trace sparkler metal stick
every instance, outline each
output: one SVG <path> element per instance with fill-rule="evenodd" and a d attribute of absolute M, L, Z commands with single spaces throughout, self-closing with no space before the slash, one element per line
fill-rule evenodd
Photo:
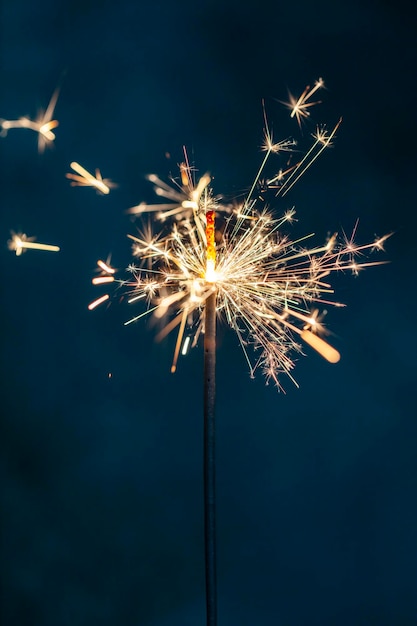
<path fill-rule="evenodd" d="M 205 310 L 204 335 L 204 507 L 205 529 L 205 562 L 206 584 L 206 606 L 207 626 L 216 626 L 217 622 L 216 554 L 216 527 L 215 504 L 215 376 L 216 354 L 216 290 L 206 299 Z M 215 262 L 216 258 L 215 245 L 215 234 L 214 211 L 209 209 L 206 213 L 206 280 L 210 282 L 215 280 Z"/>
<path fill-rule="evenodd" d="M 215 376 L 216 354 L 216 294 L 215 292 L 206 299 L 205 312 L 204 360 L 204 507 L 205 529 L 205 562 L 206 584 L 206 604 L 207 626 L 216 626 L 217 622 L 216 556 L 216 526 L 215 503 Z"/>

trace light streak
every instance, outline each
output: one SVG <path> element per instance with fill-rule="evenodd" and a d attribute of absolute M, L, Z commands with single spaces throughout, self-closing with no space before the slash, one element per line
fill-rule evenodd
<path fill-rule="evenodd" d="M 333 363 L 337 363 L 340 359 L 340 353 L 321 338 L 317 335 L 308 330 L 303 330 L 301 333 L 301 338 L 309 345 L 325 358 L 328 362 Z"/>
<path fill-rule="evenodd" d="M 114 276 L 99 276 L 101 277 L 96 277 L 92 279 L 92 283 L 93 285 L 97 285 L 109 283 L 114 282 L 115 279 Z"/>
<path fill-rule="evenodd" d="M 8 249 L 16 252 L 16 256 L 20 256 L 26 249 L 31 249 L 47 251 L 52 252 L 60 252 L 60 247 L 55 245 L 45 244 L 36 242 L 35 237 L 27 237 L 25 233 L 17 234 L 12 232 L 11 231 L 12 237 L 8 242 Z"/>
<path fill-rule="evenodd" d="M 100 271 L 100 276 L 94 277 L 92 280 L 92 284 L 95 285 L 109 284 L 115 281 L 115 276 L 116 270 L 109 265 L 109 261 L 105 262 L 101 260 L 97 260 L 97 265 Z M 92 310 L 105 302 L 110 298 L 110 294 L 105 294 L 92 302 L 88 305 L 88 309 Z"/>
<path fill-rule="evenodd" d="M 6 136 L 9 130 L 15 128 L 26 128 L 34 131 L 38 133 L 38 149 L 39 153 L 44 152 L 46 146 L 54 141 L 56 137 L 52 131 L 59 125 L 58 121 L 52 119 L 59 94 L 59 89 L 56 89 L 53 94 L 46 110 L 40 113 L 37 119 L 33 120 L 27 117 L 22 117 L 16 120 L 8 120 L 0 119 L 0 125 L 1 129 L 0 136 Z"/>
<path fill-rule="evenodd" d="M 97 266 L 104 272 L 109 274 L 113 274 L 117 271 L 113 268 L 107 263 L 101 260 L 98 260 L 97 262 Z"/>
<path fill-rule="evenodd" d="M 87 186 L 96 188 L 101 193 L 105 195 L 110 194 L 110 189 L 116 187 L 115 183 L 108 179 L 103 179 L 99 169 L 95 169 L 95 176 L 93 175 L 78 163 L 74 161 L 70 163 L 70 167 L 78 174 L 67 173 L 66 177 L 72 181 L 70 186 Z"/>
<path fill-rule="evenodd" d="M 88 310 L 92 310 L 103 303 L 109 299 L 109 294 L 106 294 L 98 298 L 92 302 L 88 305 Z"/>
<path fill-rule="evenodd" d="M 190 342 L 190 338 L 191 337 L 187 336 L 184 341 L 183 346 L 181 352 L 182 355 L 185 356 L 187 354 Z"/>
<path fill-rule="evenodd" d="M 297 99 L 289 92 L 289 102 L 280 102 L 291 110 L 291 118 L 295 117 L 300 128 L 302 121 L 310 116 L 309 109 L 313 106 L 320 104 L 321 101 L 309 102 L 310 98 L 320 89 L 324 87 L 324 82 L 322 78 L 319 78 L 315 83 L 313 87 L 307 86 L 299 98 Z"/>

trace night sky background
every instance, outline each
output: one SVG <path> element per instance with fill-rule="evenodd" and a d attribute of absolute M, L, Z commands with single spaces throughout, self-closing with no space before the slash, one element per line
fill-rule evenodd
<path fill-rule="evenodd" d="M 131 260 L 128 234 L 136 229 L 124 210 L 142 201 L 155 199 L 145 174 L 176 175 L 184 144 L 200 173 L 211 171 L 215 192 L 235 196 L 250 187 L 261 159 L 263 98 L 277 139 L 299 132 L 279 102 L 322 76 L 328 86 L 311 117 L 333 124 L 343 115 L 336 142 L 276 207 L 277 215 L 295 204 L 298 218 L 291 231 L 295 238 L 314 231 L 320 244 L 330 231 L 351 230 L 359 217 L 358 241 L 365 242 L 394 230 L 378 260 L 391 261 L 353 277 L 347 274 L 334 278 L 337 296 L 348 308 L 329 310 L 326 320 L 343 360 L 332 366 L 307 348 L 294 370 L 300 389 L 283 379 L 286 395 L 267 385 L 260 374 L 252 381 L 235 333 L 220 323 L 218 333 L 217 426 L 218 626 L 409 626 L 417 624 L 417 544 L 416 275 L 416 8 L 406 1 L 243 2 L 227 0 L 169 2 L 2 0 L 0 30 L 0 118 L 35 117 L 60 84 L 55 145 L 39 156 L 36 133 L 13 129 L 0 141 L 1 325 L 1 471 L 2 475 L 1 614 L 3 626 L 201 626 L 205 623 L 202 476 L 202 346 L 180 361 L 176 376 L 169 374 L 175 337 L 158 344 L 146 319 L 124 328 L 133 310 L 123 303 L 89 312 L 86 304 L 102 293 L 90 283 L 98 259 L 111 255 L 113 265 L 123 269 Z M 65 176 L 73 159 L 120 184 L 109 196 L 98 196 L 92 188 L 72 188 Z M 30 251 L 18 258 L 6 247 L 12 229 L 62 247 L 60 254 Z"/>

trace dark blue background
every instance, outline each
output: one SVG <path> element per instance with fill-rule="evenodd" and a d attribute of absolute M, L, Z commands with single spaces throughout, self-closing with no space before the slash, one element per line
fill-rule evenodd
<path fill-rule="evenodd" d="M 300 390 L 285 381 L 286 396 L 265 385 L 261 376 L 251 382 L 236 336 L 223 325 L 219 326 L 217 404 L 219 626 L 408 626 L 417 623 L 416 286 L 416 12 L 408 2 L 248 2 L 234 1 L 74 2 L 3 0 L 1 11 L 1 74 L 0 117 L 14 119 L 45 106 L 58 83 L 62 87 L 55 114 L 60 123 L 54 148 L 38 156 L 34 132 L 16 129 L 0 140 L 2 390 L 2 623 L 6 626 L 199 626 L 204 624 L 202 489 L 202 351 L 198 348 L 181 361 L 176 376 L 169 375 L 174 336 L 157 345 L 146 321 L 124 328 L 132 310 L 123 305 L 88 313 L 86 304 L 99 294 L 90 283 L 96 260 L 112 252 L 113 265 L 124 268 L 130 260 L 127 233 L 135 230 L 123 210 L 152 196 L 145 173 L 174 174 L 185 144 L 198 169 L 213 173 L 215 192 L 233 195 L 249 187 L 259 164 L 263 125 L 261 102 L 264 97 L 278 138 L 295 131 L 279 101 L 323 75 L 328 89 L 313 116 L 333 123 L 344 115 L 336 143 L 276 208 L 279 212 L 296 203 L 295 237 L 314 231 L 320 243 L 329 231 L 352 228 L 358 216 L 360 241 L 395 230 L 386 247 L 390 264 L 336 279 L 337 295 L 349 308 L 332 310 L 327 318 L 343 360 L 333 367 L 314 354 L 301 358 L 296 370 Z M 64 176 L 72 159 L 120 183 L 106 198 L 89 189 L 71 188 Z M 58 255 L 30 251 L 18 259 L 6 246 L 10 228 L 62 246 Z"/>

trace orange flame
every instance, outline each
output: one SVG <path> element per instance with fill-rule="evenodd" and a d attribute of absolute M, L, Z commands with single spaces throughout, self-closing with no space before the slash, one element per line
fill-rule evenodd
<path fill-rule="evenodd" d="M 206 281 L 211 282 L 215 282 L 215 269 L 216 257 L 215 234 L 215 212 L 212 210 L 208 210 L 206 213 L 206 238 L 207 242 L 206 247 L 206 268 L 205 277 Z"/>

